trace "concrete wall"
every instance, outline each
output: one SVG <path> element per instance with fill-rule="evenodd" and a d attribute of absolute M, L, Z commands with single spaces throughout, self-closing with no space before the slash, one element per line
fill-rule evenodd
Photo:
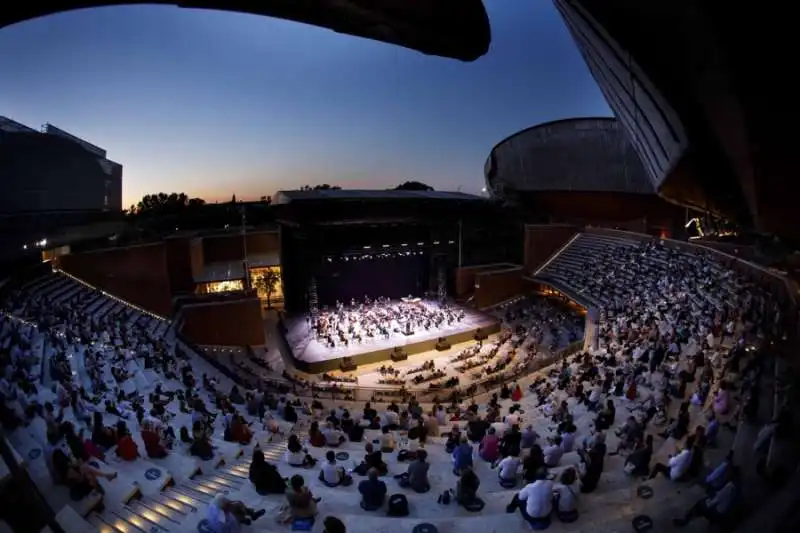
<path fill-rule="evenodd" d="M 165 242 L 151 244 L 109 249 L 61 256 L 55 261 L 58 267 L 90 284 L 150 311 L 163 316 L 171 316 L 172 304 L 172 296 L 167 257 L 167 247 Z"/>
<path fill-rule="evenodd" d="M 181 333 L 193 343 L 200 345 L 233 346 L 260 346 L 265 344 L 265 330 L 260 300 L 256 297 L 244 297 L 237 300 L 187 305 L 182 308 L 183 325 Z"/>

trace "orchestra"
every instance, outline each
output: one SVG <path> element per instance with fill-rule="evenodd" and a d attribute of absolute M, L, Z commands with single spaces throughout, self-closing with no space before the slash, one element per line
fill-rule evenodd
<path fill-rule="evenodd" d="M 329 348 L 347 347 L 377 339 L 389 339 L 397 335 L 409 336 L 424 331 L 433 331 L 454 326 L 462 322 L 466 317 L 465 310 L 431 301 L 408 297 L 398 301 L 382 297 L 373 300 L 366 296 L 362 302 L 352 299 L 349 307 L 338 301 L 334 309 L 325 309 L 320 311 L 316 318 L 308 316 L 312 332 L 317 341 Z"/>

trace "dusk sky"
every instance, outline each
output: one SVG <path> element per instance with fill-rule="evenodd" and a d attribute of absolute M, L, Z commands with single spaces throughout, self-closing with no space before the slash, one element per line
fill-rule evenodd
<path fill-rule="evenodd" d="M 110 158 L 124 165 L 122 205 L 126 207 L 151 192 L 182 192 L 208 200 L 251 199 L 307 184 L 329 183 L 348 188 L 389 188 L 407 180 L 420 180 L 438 189 L 478 193 L 483 186 L 483 164 L 494 144 L 516 131 L 541 122 L 576 116 L 610 116 L 610 111 L 551 2 L 544 0 L 484 0 L 493 30 L 489 54 L 472 63 L 426 56 L 414 51 L 301 24 L 257 16 L 154 6 L 114 7 L 70 12 L 23 23 L 0 30 L 0 114 L 38 129 L 46 121 L 107 149 Z"/>

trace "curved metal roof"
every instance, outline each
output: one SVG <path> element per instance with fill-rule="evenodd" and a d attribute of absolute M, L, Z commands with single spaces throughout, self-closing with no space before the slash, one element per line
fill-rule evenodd
<path fill-rule="evenodd" d="M 55 0 L 29 0 L 25 2 L 5 2 L 0 9 L 0 28 L 23 21 L 65 11 L 113 5 L 162 4 L 185 8 L 213 9 L 274 17 L 327 28 L 339 32 L 393 44 L 416 50 L 425 54 L 447 57 L 471 62 L 487 53 L 491 39 L 489 21 L 481 0 L 231 0 L 227 1 L 215 0 Z"/>

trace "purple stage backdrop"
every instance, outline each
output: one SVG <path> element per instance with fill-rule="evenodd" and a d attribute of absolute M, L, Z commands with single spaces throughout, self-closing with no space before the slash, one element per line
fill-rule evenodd
<path fill-rule="evenodd" d="M 333 306 L 337 300 L 349 305 L 351 298 L 360 300 L 367 296 L 371 298 L 384 297 L 395 299 L 408 295 L 421 296 L 427 290 L 428 256 L 403 256 L 399 257 L 344 261 L 340 260 L 325 264 L 317 278 L 317 291 L 320 305 Z"/>

